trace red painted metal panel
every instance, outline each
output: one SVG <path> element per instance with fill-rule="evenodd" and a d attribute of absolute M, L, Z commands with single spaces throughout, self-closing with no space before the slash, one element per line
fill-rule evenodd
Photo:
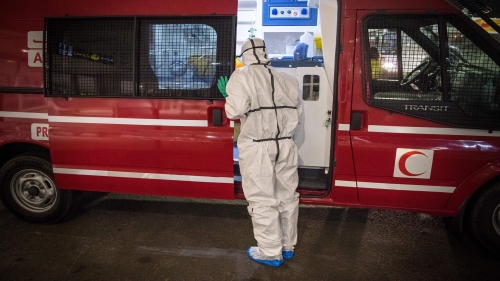
<path fill-rule="evenodd" d="M 192 198 L 223 199 L 234 199 L 234 194 L 232 191 L 233 183 L 228 183 L 224 184 L 218 183 L 203 183 L 180 181 L 168 181 L 148 179 L 124 178 L 119 178 L 96 176 L 86 176 L 66 175 L 56 174 L 58 186 L 69 187 L 76 185 L 82 190 L 89 191 L 104 191 L 118 193 L 122 193 L 165 196 L 185 197 Z"/>
<path fill-rule="evenodd" d="M 223 109 L 223 101 L 167 99 L 72 99 L 52 98 L 49 103 L 48 115 L 56 117 L 61 116 L 99 118 L 117 118 L 163 120 L 200 120 L 208 124 L 201 127 L 183 126 L 121 125 L 63 122 L 51 122 L 50 139 L 52 161 L 56 166 L 112 171 L 120 171 L 124 169 L 129 172 L 169 174 L 233 178 L 232 141 L 233 130 L 224 116 L 223 127 L 215 127 L 211 122 L 213 109 Z M 164 1 L 125 1 L 91 0 L 82 2 L 51 0 L 33 2 L 20 0 L 10 3 L 2 9 L 0 24 L 0 39 L 11 44 L 0 44 L 0 87 L 43 88 L 42 67 L 29 67 L 28 54 L 29 50 L 28 31 L 43 31 L 43 18 L 53 16 L 174 15 L 237 14 L 237 0 L 207 1 L 203 2 L 188 0 L 182 2 Z M 184 182 L 189 188 L 176 191 L 173 187 L 183 182 L 161 181 L 162 186 L 168 186 L 163 190 L 151 189 L 154 194 L 215 198 L 234 198 L 233 184 L 223 183 Z M 1 128 L 12 134 L 2 135 L 2 141 L 31 141 L 30 128 L 33 119 L 5 118 Z M 38 95 L 43 104 L 40 108 L 28 108 L 24 105 L 30 102 L 29 95 L 2 95 L 2 101 L 6 111 L 32 112 L 47 111 L 45 97 Z M 56 174 L 56 179 L 61 188 L 89 190 L 83 181 L 66 179 L 86 177 Z M 119 185 L 105 185 L 95 183 L 91 190 L 110 191 L 119 191 Z M 140 185 L 136 184 L 121 192 L 145 193 Z M 142 180 L 131 179 L 135 184 Z"/>
<path fill-rule="evenodd" d="M 458 187 L 454 193 L 451 197 L 447 205 L 446 204 L 446 209 L 450 211 L 455 215 L 457 211 L 460 207 L 464 199 L 471 196 L 476 191 L 478 186 L 482 186 L 487 182 L 492 179 L 500 176 L 500 160 L 496 160 L 483 166 L 473 173 L 466 178 Z"/>
<path fill-rule="evenodd" d="M 54 0 L 48 0 L 48 12 L 49 16 L 62 16 L 66 15 L 73 16 L 87 16 L 120 15 L 189 15 L 226 14 L 237 15 L 237 0 L 200 1 L 196 0 L 172 1 L 153 0 L 145 1 L 123 0 L 125 1 L 115 0 L 98 0 L 76 1 Z"/>
<path fill-rule="evenodd" d="M 27 0 L 19 0 L 15 1 L 4 1 L 0 14 L 1 20 L 41 20 L 45 17 L 63 16 L 67 15 L 72 16 L 101 16 L 124 15 L 189 15 L 226 14 L 237 15 L 238 0 L 199 1 L 195 0 L 173 1 L 150 0 L 146 1 L 123 0 L 98 0 L 76 1 L 54 0 L 39 0 L 35 1 Z"/>
<path fill-rule="evenodd" d="M 399 11 L 408 10 L 414 10 L 431 11 L 442 10 L 440 9 L 458 12 L 458 10 L 449 4 L 445 1 L 426 0 L 414 1 L 399 1 L 377 0 L 363 1 L 349 0 L 347 1 L 342 1 L 346 10 L 354 9 L 359 10 L 401 10 Z"/>
<path fill-rule="evenodd" d="M 33 140 L 31 134 L 31 125 L 34 123 L 48 123 L 48 119 L 44 118 L 40 119 L 28 118 L 0 117 L 0 146 L 8 143 L 19 142 L 24 142 L 33 143 L 48 147 L 48 141 L 40 140 Z M 27 112 L 34 113 L 47 113 L 46 99 L 44 98 L 42 94 L 4 94 L 0 93 L 0 112 L 11 112 L 18 113 L 25 116 Z"/>
<path fill-rule="evenodd" d="M 353 132 L 354 153 L 358 178 L 359 176 L 380 176 L 390 178 L 393 176 L 396 157 L 396 148 L 429 149 L 434 151 L 431 175 L 431 180 L 452 180 L 454 186 L 458 186 L 464 179 L 486 163 L 496 160 L 500 155 L 500 140 L 496 138 L 461 136 L 431 135 L 400 134 L 357 132 Z"/>
<path fill-rule="evenodd" d="M 339 57 L 337 103 L 337 119 L 335 125 L 335 136 L 334 157 L 336 161 L 336 165 L 333 170 L 332 191 L 329 196 L 335 203 L 350 204 L 358 204 L 357 191 L 355 188 L 347 188 L 335 186 L 335 180 L 354 180 L 355 174 L 350 135 L 348 131 L 339 128 L 344 127 L 350 123 L 352 83 L 354 55 L 355 15 L 355 11 L 345 11 L 342 15 L 342 27 L 340 36 L 343 47 L 343 51 Z"/>
<path fill-rule="evenodd" d="M 445 126 L 421 119 L 395 114 L 368 106 L 363 99 L 360 23 L 363 16 L 376 10 L 411 11 L 457 11 L 443 1 L 426 0 L 414 2 L 370 1 L 343 1 L 341 40 L 344 49 L 340 57 L 336 128 L 334 154 L 337 164 L 333 172 L 331 192 L 322 198 L 301 198 L 302 203 L 315 204 L 380 207 L 408 209 L 446 214 L 454 214 L 466 196 L 470 196 L 478 186 L 499 173 L 498 159 L 500 143 L 498 138 L 457 136 L 375 133 L 367 131 L 367 125 L 406 126 L 441 128 Z M 211 113 L 214 108 L 223 109 L 223 101 L 158 99 L 131 99 L 53 98 L 50 102 L 49 115 L 70 117 L 193 120 L 206 120 L 208 127 L 191 127 L 51 122 L 50 139 L 53 160 L 57 167 L 93 170 L 204 176 L 233 178 L 232 159 L 232 129 L 225 118 L 222 127 L 210 126 Z M 186 0 L 181 3 L 172 1 L 138 1 L 94 0 L 75 2 L 59 0 L 33 1 L 11 1 L 0 12 L 0 41 L 10 43 L 0 45 L 0 87 L 43 87 L 41 68 L 28 68 L 27 32 L 43 30 L 43 16 L 167 15 L 236 14 L 237 0 L 205 1 Z M 56 178 L 60 188 L 207 198 L 234 198 L 234 184 L 57 174 Z M 404 148 L 429 149 L 435 151 L 431 179 L 397 178 L 393 176 L 397 147 Z M 457 186 L 456 193 L 386 190 L 335 186 L 335 181 L 385 183 L 415 185 Z M 4 111 L 47 112 L 45 98 L 41 95 L 1 94 L 0 106 Z M 40 120 L 8 118 L 0 118 L 0 130 L 4 131 L 1 141 L 8 142 L 16 138 L 21 141 L 32 142 L 29 132 L 29 125 Z M 340 126 L 350 124 L 351 112 L 360 112 L 363 116 L 363 128 L 358 131 L 338 130 Z M 321 195 L 305 191 L 301 194 Z"/>
<path fill-rule="evenodd" d="M 335 205 L 346 205 L 344 204 L 353 205 L 359 205 L 358 191 L 356 187 L 351 187 L 335 186 L 334 189 L 334 197 L 333 197 Z"/>
<path fill-rule="evenodd" d="M 2 9 L 0 9 L 0 18 L 2 21 L 23 20 L 42 20 L 47 14 L 47 0 L 19 0 L 15 1 L 2 1 Z"/>
<path fill-rule="evenodd" d="M 393 208 L 415 209 L 419 210 L 432 209 L 443 209 L 447 199 L 449 198 L 449 194 L 445 193 L 424 192 L 408 191 L 377 190 L 373 189 L 360 189 L 359 194 L 362 205 L 381 206 L 389 206 Z"/>
<path fill-rule="evenodd" d="M 133 99 L 113 98 L 105 99 L 83 98 L 49 98 L 50 130 L 50 141 L 52 161 L 56 167 L 89 170 L 183 175 L 233 178 L 233 139 L 233 129 L 229 127 L 229 120 L 224 117 L 223 126 L 214 127 L 209 120 L 213 109 L 223 109 L 223 101 L 167 99 Z M 180 126 L 140 125 L 141 120 L 184 120 L 205 121 L 209 125 L 200 127 Z M 85 190 L 89 188 L 81 181 L 64 179 L 78 176 L 56 175 L 57 184 L 62 188 L 80 189 Z M 205 182 L 189 183 L 189 186 L 198 186 L 188 190 L 194 190 L 190 197 L 205 197 Z M 223 188 L 216 192 L 220 198 L 234 197 L 233 184 L 221 184 Z M 100 191 L 112 191 L 117 189 L 117 182 L 109 186 L 99 184 Z M 116 124 L 91 124 L 100 118 L 109 118 L 107 122 Z M 177 195 L 171 187 L 161 191 L 165 195 Z M 120 124 L 120 118 L 126 118 L 138 124 Z M 134 193 L 142 193 L 143 185 L 150 180 L 145 180 L 144 184 L 136 186 Z M 65 117 L 84 117 L 85 119 L 72 120 L 64 122 Z M 170 180 L 168 184 L 162 183 L 166 186 L 171 186 Z M 224 195 L 220 190 L 225 190 Z"/>
<path fill-rule="evenodd" d="M 363 127 L 359 130 L 351 131 L 354 159 L 356 170 L 356 177 L 358 182 L 373 182 L 378 183 L 458 187 L 467 177 L 486 164 L 497 159 L 500 155 L 500 138 L 496 137 L 458 136 L 430 134 L 395 133 L 368 132 L 368 125 L 413 127 L 422 128 L 449 128 L 441 124 L 372 107 L 366 104 L 363 98 L 362 69 L 362 41 L 361 32 L 363 16 L 377 11 L 358 11 L 356 46 L 356 55 L 353 81 L 358 81 L 353 84 L 352 110 L 363 114 Z M 456 210 L 443 210 L 452 194 L 447 193 L 389 190 L 359 188 L 360 205 L 394 208 L 414 208 L 420 210 L 434 210 L 448 213 Z M 396 148 L 430 150 L 433 154 L 432 169 L 430 173 L 430 179 L 422 179 L 410 176 L 405 178 L 395 176 L 396 158 Z M 463 194 L 454 200 L 462 202 L 465 198 Z"/>
<path fill-rule="evenodd" d="M 26 112 L 39 113 L 47 113 L 47 101 L 43 94 L 1 94 L 0 111 Z"/>
<path fill-rule="evenodd" d="M 30 67 L 28 63 L 29 53 L 38 51 L 39 57 L 35 56 L 30 59 L 34 60 L 37 59 L 37 62 L 41 62 L 42 56 L 42 49 L 34 49 L 28 47 L 28 31 L 43 31 L 43 21 L 20 21 L 0 21 L 0 53 L 0 87 L 26 87 L 43 88 L 43 80 L 42 67 Z"/>
<path fill-rule="evenodd" d="M 0 46 L 0 87 L 30 87 L 43 88 L 43 82 L 42 67 L 29 67 L 28 62 L 28 52 L 35 52 L 27 46 L 28 38 L 26 34 L 30 31 L 43 31 L 43 17 L 74 16 L 104 16 L 127 15 L 178 15 L 237 14 L 237 0 L 204 1 L 186 0 L 181 2 L 175 1 L 161 1 L 157 0 L 143 1 L 94 0 L 82 1 L 48 0 L 38 1 L 16 0 L 18 1 L 6 1 L 0 10 L 0 41 L 4 42 Z M 41 48 L 38 56 L 32 56 L 30 59 L 41 63 Z"/>

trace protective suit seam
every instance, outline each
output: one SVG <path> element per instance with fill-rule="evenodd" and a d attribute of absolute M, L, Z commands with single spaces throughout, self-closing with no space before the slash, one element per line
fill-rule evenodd
<path fill-rule="evenodd" d="M 297 109 L 297 107 L 291 106 L 277 106 L 273 107 L 261 107 L 254 109 L 249 110 L 245 115 L 248 115 L 250 113 L 259 111 L 265 109 Z"/>
<path fill-rule="evenodd" d="M 277 141 L 287 139 L 291 139 L 291 137 L 278 137 L 280 138 L 275 138 L 259 139 L 253 139 L 254 142 L 272 141 Z"/>
<path fill-rule="evenodd" d="M 252 45 L 253 53 L 258 62 L 259 65 L 261 63 L 259 58 L 256 53 L 255 44 L 253 40 L 251 39 L 249 39 Z"/>
<path fill-rule="evenodd" d="M 278 116 L 275 99 L 274 93 L 275 93 L 274 81 L 274 77 L 272 73 L 271 69 L 268 68 L 267 65 L 264 65 L 264 66 L 268 71 L 270 75 L 271 80 L 272 96 L 272 100 L 276 117 L 277 132 L 276 136 L 276 140 L 275 140 L 277 148 L 277 152 L 275 160 L 277 162 L 279 158 L 280 153 L 280 149 L 278 139 L 281 132 L 280 131 L 279 123 L 278 120 Z"/>

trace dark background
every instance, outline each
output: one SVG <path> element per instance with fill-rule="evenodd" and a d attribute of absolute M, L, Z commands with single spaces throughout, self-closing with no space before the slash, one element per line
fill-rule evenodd
<path fill-rule="evenodd" d="M 500 16 L 500 1 L 498 0 L 481 0 L 482 2 L 494 10 L 488 14 L 487 14 L 488 16 L 493 18 L 494 17 L 499 18 Z"/>

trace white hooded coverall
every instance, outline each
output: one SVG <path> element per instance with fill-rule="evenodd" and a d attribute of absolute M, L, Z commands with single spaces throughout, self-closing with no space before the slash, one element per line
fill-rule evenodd
<path fill-rule="evenodd" d="M 226 87 L 227 95 L 225 109 L 228 119 L 241 119 L 241 132 L 238 138 L 239 162 L 242 179 L 242 184 L 245 197 L 249 204 L 248 210 L 252 218 L 254 236 L 258 243 L 260 253 L 269 258 L 281 259 L 281 252 L 292 250 L 297 241 L 297 227 L 299 195 L 296 191 L 298 184 L 298 157 L 297 148 L 292 138 L 298 124 L 301 111 L 299 100 L 299 91 L 297 79 L 287 74 L 277 72 L 274 68 L 268 65 L 269 61 L 263 40 L 255 38 L 246 40 L 242 47 L 242 62 L 245 68 L 237 69 L 231 76 Z"/>

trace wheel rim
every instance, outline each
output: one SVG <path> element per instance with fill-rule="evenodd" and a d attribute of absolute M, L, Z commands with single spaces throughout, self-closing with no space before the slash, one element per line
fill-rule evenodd
<path fill-rule="evenodd" d="M 48 175 L 40 171 L 31 169 L 26 169 L 20 171 L 15 174 L 11 181 L 10 188 L 13 198 L 18 205 L 29 212 L 40 213 L 50 210 L 54 205 L 58 198 L 58 194 L 55 183 L 53 181 Z"/>
<path fill-rule="evenodd" d="M 493 226 L 497 234 L 500 236 L 500 203 L 495 209 L 493 213 L 492 220 Z"/>

